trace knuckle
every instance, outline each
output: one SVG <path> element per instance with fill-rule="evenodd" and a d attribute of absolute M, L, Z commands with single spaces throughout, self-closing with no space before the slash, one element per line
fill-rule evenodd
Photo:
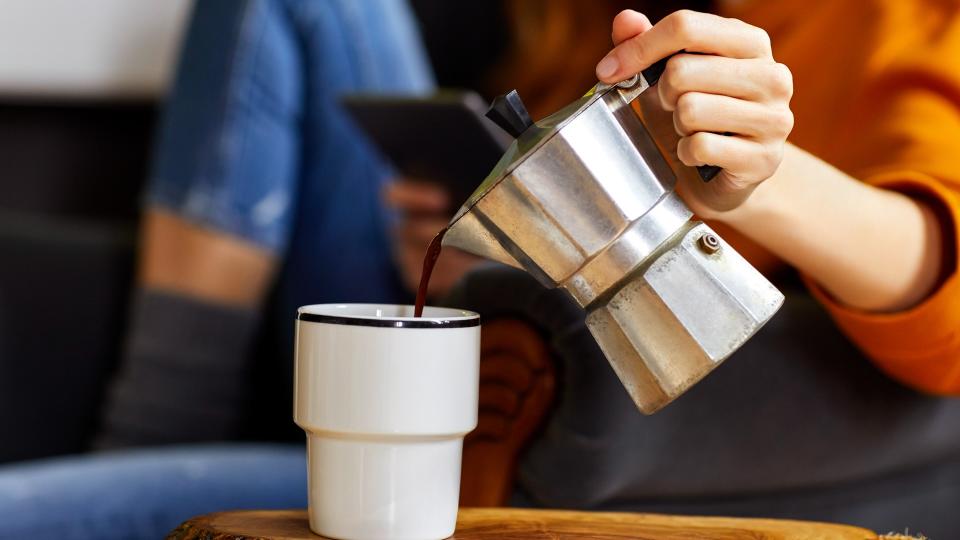
<path fill-rule="evenodd" d="M 688 128 L 696 125 L 697 119 L 700 113 L 700 103 L 697 95 L 693 93 L 685 93 L 678 97 L 675 114 L 680 125 Z"/>
<path fill-rule="evenodd" d="M 675 89 L 680 89 L 685 86 L 685 82 L 689 79 L 692 66 L 688 55 L 680 54 L 669 59 L 661 79 L 664 80 Z"/>
<path fill-rule="evenodd" d="M 769 80 L 768 82 L 771 94 L 776 98 L 781 99 L 788 100 L 792 97 L 793 91 L 793 78 L 792 73 L 786 65 L 781 63 L 774 63 L 769 71 Z"/>
<path fill-rule="evenodd" d="M 679 114 L 675 112 L 673 118 L 675 130 L 679 135 L 684 136 L 690 135 L 693 131 L 690 127 L 687 121 Z"/>
<path fill-rule="evenodd" d="M 738 26 L 739 31 L 745 44 L 754 49 L 759 57 L 768 56 L 772 56 L 772 42 L 768 33 L 762 28 L 753 25 L 738 19 L 733 19 Z"/>
<path fill-rule="evenodd" d="M 766 31 L 761 28 L 757 27 L 753 27 L 754 39 L 760 49 L 764 52 L 768 54 L 772 52 L 772 43 L 771 39 L 769 35 Z"/>
<path fill-rule="evenodd" d="M 684 136 L 678 141 L 677 154 L 680 161 L 687 165 L 692 165 L 694 161 L 691 155 L 690 146 L 691 141 L 689 136 Z"/>
<path fill-rule="evenodd" d="M 777 134 L 784 138 L 785 138 L 791 133 L 794 126 L 795 119 L 792 111 L 788 109 L 784 109 L 776 115 L 775 123 L 775 127 L 777 130 Z"/>
<path fill-rule="evenodd" d="M 672 89 L 669 84 L 661 80 L 663 84 L 658 84 L 656 89 L 660 102 L 661 106 L 665 111 L 672 112 L 675 110 L 676 97 L 677 95 L 676 91 Z"/>
<path fill-rule="evenodd" d="M 690 153 L 694 160 L 701 163 L 705 163 L 708 162 L 712 151 L 712 142 L 707 133 L 702 132 L 698 132 L 689 136 L 689 147 Z"/>
<path fill-rule="evenodd" d="M 687 9 L 683 9 L 674 12 L 668 16 L 671 31 L 677 36 L 683 38 L 692 38 L 695 34 L 695 28 L 697 15 L 694 11 Z"/>

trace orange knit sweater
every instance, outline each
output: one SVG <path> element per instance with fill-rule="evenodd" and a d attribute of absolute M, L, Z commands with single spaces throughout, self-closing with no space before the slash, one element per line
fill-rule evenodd
<path fill-rule="evenodd" d="M 736 17 L 769 31 L 777 60 L 792 68 L 796 89 L 792 105 L 797 122 L 790 141 L 864 182 L 925 199 L 940 212 L 947 252 L 946 279 L 927 300 L 907 311 L 895 313 L 867 313 L 841 305 L 813 284 L 811 288 L 842 329 L 882 370 L 903 383 L 928 393 L 960 395 L 960 280 L 957 269 L 958 237 L 956 229 L 960 212 L 960 0 L 752 0 L 724 15 Z M 721 232 L 761 270 L 772 271 L 779 263 L 769 253 L 725 229 Z"/>

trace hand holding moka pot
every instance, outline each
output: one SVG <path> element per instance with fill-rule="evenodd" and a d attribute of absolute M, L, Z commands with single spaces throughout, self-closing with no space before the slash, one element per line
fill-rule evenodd
<path fill-rule="evenodd" d="M 599 84 L 582 98 L 536 124 L 532 122 L 515 91 L 497 100 L 487 115 L 516 138 L 496 167 L 453 218 L 443 243 L 517 267 L 534 275 L 545 287 L 563 287 L 587 312 L 587 326 L 639 409 L 650 415 L 687 390 L 746 342 L 780 307 L 784 295 L 704 223 L 691 220 L 692 213 L 675 192 L 676 177 L 630 103 L 660 78 L 666 59 L 628 80 L 613 86 Z M 700 167 L 699 174 L 707 182 L 718 172 L 716 168 Z"/>

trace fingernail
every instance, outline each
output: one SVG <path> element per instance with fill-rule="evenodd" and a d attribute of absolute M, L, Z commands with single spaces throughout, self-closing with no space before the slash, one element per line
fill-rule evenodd
<path fill-rule="evenodd" d="M 596 67 L 596 74 L 600 79 L 604 79 L 613 76 L 619 68 L 619 63 L 615 55 L 610 54 L 601 60 Z"/>

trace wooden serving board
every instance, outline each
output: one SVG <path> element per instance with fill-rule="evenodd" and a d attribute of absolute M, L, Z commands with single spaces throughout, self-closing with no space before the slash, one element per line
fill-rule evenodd
<path fill-rule="evenodd" d="M 585 538 L 596 539 L 688 540 L 699 539 L 724 540 L 876 540 L 883 538 L 871 531 L 853 526 L 785 520 L 709 517 L 699 517 L 627 513 L 612 513 L 494 508 L 460 509 L 454 540 L 510 540 L 541 539 L 560 540 Z M 209 514 L 189 520 L 169 534 L 168 539 L 182 540 L 287 539 L 318 539 L 309 529 L 306 510 L 281 510 L 277 511 L 238 511 Z"/>

